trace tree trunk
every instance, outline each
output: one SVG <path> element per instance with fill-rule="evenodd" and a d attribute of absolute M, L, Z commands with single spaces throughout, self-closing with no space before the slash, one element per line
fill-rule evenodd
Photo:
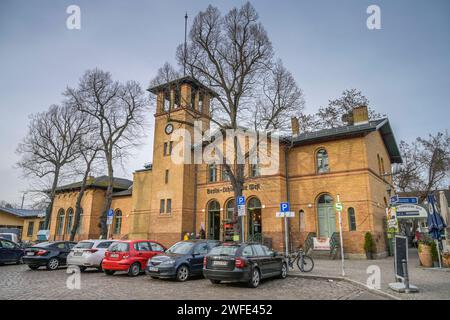
<path fill-rule="evenodd" d="M 75 213 L 74 224 L 70 234 L 70 241 L 74 241 L 75 236 L 78 230 L 82 208 L 81 207 L 81 202 L 85 192 L 87 184 L 87 180 L 90 172 L 90 163 L 88 163 L 88 166 L 85 173 L 83 178 L 82 183 L 79 194 L 78 194 L 76 203 L 75 208 Z"/>
<path fill-rule="evenodd" d="M 104 203 L 100 221 L 101 234 L 103 239 L 106 239 L 108 231 L 107 218 L 107 213 L 111 207 L 112 200 L 113 186 L 114 182 L 113 171 L 112 161 L 111 154 L 107 155 L 108 167 L 108 186 L 106 191 Z"/>
<path fill-rule="evenodd" d="M 50 192 L 50 200 L 49 204 L 46 209 L 46 214 L 44 224 L 44 228 L 45 230 L 49 230 L 54 201 L 56 190 L 58 183 L 60 168 L 57 167 L 55 170 L 55 173 L 52 185 L 52 188 Z"/>

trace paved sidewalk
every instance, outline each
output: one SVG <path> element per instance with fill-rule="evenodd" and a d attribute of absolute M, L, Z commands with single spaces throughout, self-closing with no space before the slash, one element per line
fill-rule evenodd
<path fill-rule="evenodd" d="M 381 290 L 384 292 L 401 299 L 429 299 L 450 300 L 450 268 L 442 269 L 438 269 L 422 268 L 419 262 L 417 249 L 409 249 L 409 262 L 408 267 L 409 269 L 410 283 L 418 287 L 420 292 L 412 294 L 403 294 L 394 292 L 389 288 L 388 283 L 395 282 L 394 273 L 394 261 L 393 257 L 375 260 L 345 260 L 345 264 L 346 278 L 361 283 L 365 285 L 370 274 L 366 273 L 369 266 L 375 265 L 381 268 Z M 309 273 L 300 273 L 297 268 L 289 273 L 293 275 L 298 275 L 332 277 L 341 277 L 341 260 L 315 259 L 315 266 L 313 271 Z"/>

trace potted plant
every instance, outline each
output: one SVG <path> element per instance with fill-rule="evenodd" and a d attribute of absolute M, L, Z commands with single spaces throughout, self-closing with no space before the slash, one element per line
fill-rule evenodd
<path fill-rule="evenodd" d="M 432 267 L 433 265 L 433 261 L 431 251 L 432 241 L 426 238 L 424 238 L 419 240 L 419 245 L 418 249 L 419 259 L 422 266 L 427 267 Z"/>
<path fill-rule="evenodd" d="M 446 251 L 442 253 L 442 263 L 444 267 L 449 268 L 450 266 L 450 252 L 448 251 Z"/>
<path fill-rule="evenodd" d="M 437 248 L 436 243 L 433 241 L 431 245 L 431 254 L 433 263 L 433 267 L 439 267 L 439 260 Z"/>
<path fill-rule="evenodd" d="M 366 254 L 366 258 L 370 260 L 374 259 L 373 258 L 374 248 L 374 243 L 373 238 L 370 232 L 366 232 L 365 237 L 364 246 L 364 250 Z"/>

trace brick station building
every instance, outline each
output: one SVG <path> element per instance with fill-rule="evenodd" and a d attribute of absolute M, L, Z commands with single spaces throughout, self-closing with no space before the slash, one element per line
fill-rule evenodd
<path fill-rule="evenodd" d="M 345 126 L 308 133 L 302 133 L 297 121 L 293 119 L 293 134 L 280 140 L 278 170 L 267 175 L 253 165 L 247 165 L 244 192 L 247 213 L 244 219 L 245 240 L 262 241 L 279 250 L 284 249 L 284 221 L 276 216 L 282 202 L 290 201 L 290 209 L 296 213 L 289 221 L 289 235 L 292 248 L 307 244 L 312 245 L 314 237 L 320 241 L 315 244 L 333 242 L 339 229 L 337 216 L 333 206 L 338 194 L 344 206 L 342 214 L 344 247 L 347 257 L 364 257 L 363 245 L 365 232 L 371 232 L 375 241 L 377 257 L 386 255 L 385 226 L 385 209 L 393 186 L 391 179 L 391 163 L 401 163 L 399 151 L 388 119 L 369 121 L 366 106 L 354 109 L 350 124 Z M 193 152 L 191 147 L 173 138 L 173 131 L 180 128 L 186 129 L 193 136 L 193 127 L 189 124 L 195 120 L 202 121 L 204 131 L 210 128 L 209 116 L 211 99 L 215 97 L 214 92 L 189 76 L 148 90 L 157 97 L 154 132 L 153 163 L 145 168 L 134 172 L 133 181 L 117 180 L 112 205 L 115 215 L 111 229 L 114 238 L 151 239 L 170 245 L 182 239 L 185 232 L 198 234 L 203 227 L 209 239 L 225 240 L 234 210 L 235 201 L 229 179 L 222 165 L 174 163 L 171 155 L 173 148 L 188 153 Z M 98 224 L 106 186 L 92 182 L 84 199 L 82 225 L 76 239 L 96 238 L 101 233 Z M 77 184 L 59 187 L 52 216 L 51 227 L 51 239 L 68 239 L 67 225 L 70 221 L 68 213 L 72 212 L 76 202 Z"/>

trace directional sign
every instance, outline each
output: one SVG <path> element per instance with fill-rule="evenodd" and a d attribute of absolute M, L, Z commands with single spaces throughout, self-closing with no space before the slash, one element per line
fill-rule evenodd
<path fill-rule="evenodd" d="M 397 212 L 396 215 L 398 219 L 405 218 L 403 219 L 414 218 L 421 218 L 425 219 L 428 217 L 428 213 L 426 209 L 418 205 L 410 204 L 403 204 L 396 207 Z"/>
<path fill-rule="evenodd" d="M 237 198 L 237 204 L 240 205 L 245 205 L 245 197 L 243 196 L 241 196 Z"/>
<path fill-rule="evenodd" d="M 343 209 L 343 204 L 340 202 L 336 202 L 335 205 L 335 210 L 339 212 L 341 212 Z"/>
<path fill-rule="evenodd" d="M 400 204 L 418 204 L 418 198 L 416 197 L 398 197 L 398 199 L 397 203 Z"/>
<path fill-rule="evenodd" d="M 398 201 L 398 197 L 396 194 L 394 197 L 393 195 L 390 199 L 390 203 L 392 204 L 396 204 Z"/>
<path fill-rule="evenodd" d="M 283 203 L 280 203 L 280 211 L 283 212 L 289 212 L 290 210 L 290 204 L 287 202 Z"/>

